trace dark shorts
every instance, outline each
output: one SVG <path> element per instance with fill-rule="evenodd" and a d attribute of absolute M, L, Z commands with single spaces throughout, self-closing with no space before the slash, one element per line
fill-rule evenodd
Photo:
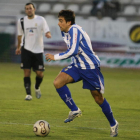
<path fill-rule="evenodd" d="M 27 50 L 22 47 L 21 50 L 21 68 L 24 69 L 29 69 L 33 68 L 34 71 L 44 71 L 45 70 L 44 66 L 43 57 L 43 53 L 33 53 Z"/>
<path fill-rule="evenodd" d="M 94 69 L 80 69 L 74 66 L 74 65 L 70 65 L 68 66 L 63 69 L 62 70 L 61 72 L 67 73 L 69 75 L 74 79 L 74 82 L 77 82 L 81 80 L 83 81 L 83 88 L 86 89 L 93 90 L 97 90 L 101 93 L 103 94 L 104 92 L 104 78 L 101 72 L 100 73 L 100 69 L 101 68 L 97 67 Z"/>

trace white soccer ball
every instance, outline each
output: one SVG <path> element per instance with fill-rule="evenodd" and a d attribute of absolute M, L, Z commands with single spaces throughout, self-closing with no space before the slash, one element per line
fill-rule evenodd
<path fill-rule="evenodd" d="M 35 135 L 40 136 L 47 136 L 49 134 L 50 130 L 50 126 L 48 122 L 44 120 L 39 120 L 34 124 L 33 129 L 33 133 L 34 131 Z"/>

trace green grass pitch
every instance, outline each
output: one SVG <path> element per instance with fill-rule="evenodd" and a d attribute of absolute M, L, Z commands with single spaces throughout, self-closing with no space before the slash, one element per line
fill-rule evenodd
<path fill-rule="evenodd" d="M 118 137 L 114 138 L 110 138 L 110 129 L 109 124 L 101 110 L 101 109 L 94 101 L 89 91 L 82 88 L 82 82 L 77 83 L 68 85 L 71 91 L 73 99 L 78 106 L 82 111 L 82 117 L 76 118 L 73 122 L 66 124 L 64 122 L 68 115 L 69 110 L 60 98 L 55 89 L 53 85 L 53 81 L 62 68 L 57 66 L 46 66 L 43 82 L 41 86 L 42 96 L 40 99 L 36 99 L 34 92 L 35 77 L 35 73 L 33 71 L 31 77 L 32 83 L 32 87 L 31 85 L 33 100 L 31 101 L 25 101 L 25 90 L 23 86 L 23 70 L 20 69 L 20 64 L 0 63 L 0 140 L 45 140 L 43 139 L 52 140 L 109 140 L 113 139 L 118 140 L 140 140 L 140 70 L 132 69 L 118 69 L 100 68 L 103 74 L 105 79 L 105 92 L 104 96 L 108 101 L 111 105 L 114 116 L 119 123 L 119 133 Z M 50 134 L 46 137 L 38 137 L 34 135 L 33 130 L 33 124 L 38 120 L 45 120 L 49 122 L 51 129 Z"/>

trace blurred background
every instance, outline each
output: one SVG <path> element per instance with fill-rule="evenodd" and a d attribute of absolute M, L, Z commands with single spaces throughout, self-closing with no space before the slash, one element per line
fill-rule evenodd
<path fill-rule="evenodd" d="M 20 56 L 16 56 L 15 52 L 17 41 L 17 20 L 25 15 L 24 10 L 25 4 L 29 2 L 34 2 L 36 9 L 36 14 L 44 17 L 49 25 L 52 36 L 52 38 L 48 39 L 44 38 L 45 52 L 43 53 L 58 53 L 66 50 L 66 45 L 62 39 L 59 27 L 58 26 L 58 12 L 63 9 L 70 9 L 75 11 L 76 17 L 76 24 L 81 25 L 88 34 L 91 39 L 93 49 L 97 54 L 101 60 L 101 66 L 108 67 L 113 67 L 136 68 L 140 68 L 140 0 L 0 0 L 0 62 L 20 63 Z M 44 58 L 45 64 L 52 65 L 65 65 L 70 63 L 70 59 L 66 60 L 54 62 L 49 63 L 45 61 L 45 56 Z"/>

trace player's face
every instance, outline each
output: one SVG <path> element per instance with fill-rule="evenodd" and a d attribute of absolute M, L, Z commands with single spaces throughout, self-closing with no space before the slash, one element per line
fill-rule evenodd
<path fill-rule="evenodd" d="M 27 15 L 29 18 L 33 18 L 35 14 L 35 10 L 32 4 L 28 5 L 25 6 L 25 11 Z"/>
<path fill-rule="evenodd" d="M 71 25 L 71 21 L 65 22 L 67 21 L 63 18 L 65 17 L 61 17 L 57 18 L 59 19 L 58 25 L 59 25 L 61 31 L 65 32 L 69 32 L 68 31 Z"/>

